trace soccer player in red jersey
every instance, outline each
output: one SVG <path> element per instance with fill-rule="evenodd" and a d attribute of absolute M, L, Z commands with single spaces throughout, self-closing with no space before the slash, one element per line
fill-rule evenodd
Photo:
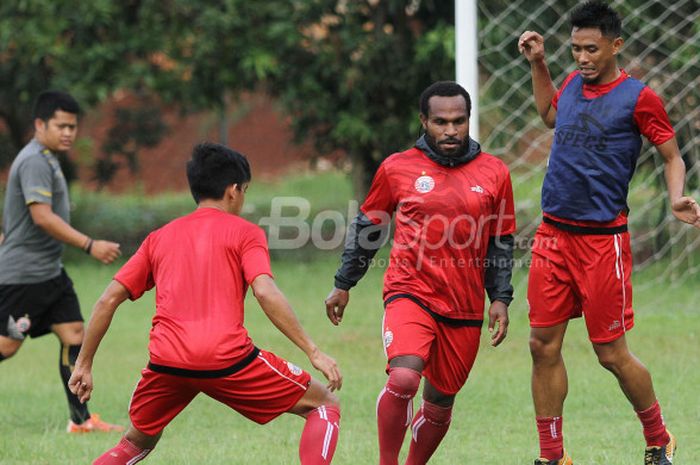
<path fill-rule="evenodd" d="M 528 290 L 531 331 L 530 346 L 533 362 L 532 389 L 541 453 L 535 464 L 561 465 L 573 463 L 563 448 L 562 421 L 563 406 L 567 391 L 567 375 L 561 353 L 562 344 L 569 320 L 584 314 L 590 341 L 601 365 L 613 373 L 641 421 L 646 442 L 645 465 L 668 465 L 672 463 L 676 442 L 665 426 L 648 369 L 628 350 L 625 334 L 633 325 L 631 276 L 632 262 L 627 221 L 627 194 L 641 148 L 643 135 L 655 145 L 662 158 L 672 213 L 679 220 L 700 227 L 700 209 L 694 199 L 683 195 L 685 168 L 668 116 L 659 97 L 648 87 L 618 67 L 617 56 L 623 45 L 620 17 L 605 2 L 595 0 L 582 4 L 571 12 L 571 49 L 577 69 L 567 77 L 558 91 L 554 86 L 545 60 L 544 41 L 539 32 L 527 31 L 520 36 L 518 47 L 531 66 L 535 104 L 544 123 L 555 131 L 548 167 L 542 190 L 543 223 L 538 229 L 533 248 Z"/>
<path fill-rule="evenodd" d="M 197 209 L 151 233 L 138 250 L 116 275 L 94 307 L 69 386 L 82 402 L 90 398 L 93 388 L 92 370 L 93 358 L 118 306 L 128 298 L 135 301 L 151 288 L 156 287 L 156 310 L 150 335 L 149 349 L 150 359 L 132 396 L 129 412 L 132 425 L 119 443 L 96 460 L 94 465 L 131 465 L 140 461 L 154 448 L 167 424 L 201 392 L 229 406 L 253 421 L 263 425 L 286 411 L 306 418 L 298 455 L 303 465 L 322 465 L 331 463 L 337 441 L 340 415 L 338 400 L 331 391 L 341 388 L 342 378 L 335 361 L 319 350 L 303 329 L 285 297 L 273 280 L 265 235 L 261 228 L 239 217 L 250 178 L 250 168 L 244 156 L 222 145 L 206 143 L 196 146 L 187 167 L 187 176 Z M 244 326 L 244 299 L 248 285 L 271 322 L 308 356 L 309 360 L 328 380 L 327 387 L 312 378 L 307 372 L 267 351 L 255 347 Z"/>
<path fill-rule="evenodd" d="M 478 143 L 468 137 L 471 105 L 469 94 L 455 82 L 437 82 L 425 89 L 420 98 L 420 119 L 425 133 L 411 149 L 389 156 L 379 167 L 360 212 L 351 225 L 340 268 L 335 277 L 335 286 L 325 301 L 327 314 L 333 324 L 339 324 L 349 300 L 349 290 L 366 272 L 374 255 L 384 240 L 393 214 L 395 229 L 389 265 L 385 275 L 384 298 L 383 342 L 388 361 L 388 380 L 377 401 L 380 465 L 396 465 L 406 430 L 412 424 L 412 437 L 406 465 L 426 464 L 449 428 L 455 396 L 466 381 L 478 351 L 485 304 L 485 289 L 490 299 L 488 328 L 493 332 L 491 342 L 495 347 L 505 339 L 508 326 L 508 306 L 512 300 L 511 272 L 515 225 L 513 197 L 509 171 L 501 160 L 482 151 Z M 422 377 L 424 378 L 423 399 L 419 412 L 413 417 L 412 403 Z"/>

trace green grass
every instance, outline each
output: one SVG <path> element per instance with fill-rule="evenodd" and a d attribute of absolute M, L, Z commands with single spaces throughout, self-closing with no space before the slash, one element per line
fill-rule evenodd
<path fill-rule="evenodd" d="M 380 340 L 382 270 L 373 269 L 353 292 L 343 325 L 337 328 L 327 322 L 322 302 L 329 290 L 337 262 L 335 257 L 304 263 L 279 262 L 273 265 L 279 286 L 286 292 L 302 321 L 319 345 L 337 359 L 346 378 L 340 395 L 343 406 L 341 437 L 334 464 L 377 464 L 375 400 L 385 380 L 383 370 L 385 362 Z M 512 308 L 509 338 L 496 350 L 484 342 L 470 379 L 457 398 L 452 427 L 430 464 L 485 463 L 507 465 L 531 463 L 538 450 L 529 389 L 530 366 L 524 285 L 518 287 Z M 15 357 L 0 364 L 0 394 L 4 410 L 0 427 L 0 465 L 86 464 L 117 442 L 119 434 L 69 436 L 64 432 L 67 410 L 57 371 L 58 343 L 52 335 L 28 341 Z M 695 307 L 697 286 L 685 286 L 670 294 L 660 285 L 636 296 L 636 327 L 628 336 L 630 347 L 651 370 L 667 423 L 679 439 L 678 464 L 692 464 L 700 462 L 700 414 L 696 393 L 700 380 L 697 362 L 700 351 L 700 311 Z M 565 411 L 565 444 L 578 464 L 641 465 L 643 444 L 640 425 L 612 376 L 597 365 L 581 320 L 571 322 L 563 353 L 569 369 L 570 389 Z M 160 444 L 145 463 L 174 465 L 241 464 L 274 465 L 298 463 L 297 446 L 303 422 L 288 414 L 263 427 L 256 425 L 202 395 L 169 425 Z M 95 368 L 96 391 L 89 407 L 111 421 L 126 424 L 128 400 L 147 358 L 146 346 L 153 309 L 152 292 L 137 302 L 122 305 L 98 353 Z M 249 298 L 246 323 L 256 344 L 310 369 L 308 362 L 266 319 L 261 311 Z M 68 269 L 76 284 L 86 314 L 117 268 L 88 264 L 74 265 Z M 655 293 L 668 295 L 665 304 L 649 303 Z M 523 270 L 514 282 L 523 282 Z"/>

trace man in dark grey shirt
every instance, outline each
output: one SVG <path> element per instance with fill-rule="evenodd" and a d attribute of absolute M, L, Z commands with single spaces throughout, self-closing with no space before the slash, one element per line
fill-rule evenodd
<path fill-rule="evenodd" d="M 34 110 L 34 137 L 20 152 L 12 164 L 7 184 L 0 237 L 0 361 L 9 358 L 17 352 L 27 336 L 38 337 L 53 332 L 61 341 L 60 372 L 69 405 L 71 418 L 68 424 L 68 432 L 114 431 L 123 429 L 100 420 L 98 415 L 89 413 L 86 405 L 80 403 L 66 386 L 82 343 L 84 326 L 77 296 L 61 262 L 61 256 L 65 243 L 80 248 L 102 263 L 109 264 L 120 255 L 119 244 L 102 240 L 94 240 L 70 226 L 68 187 L 55 154 L 70 150 L 76 137 L 79 105 L 69 94 L 47 90 L 38 96 Z"/>

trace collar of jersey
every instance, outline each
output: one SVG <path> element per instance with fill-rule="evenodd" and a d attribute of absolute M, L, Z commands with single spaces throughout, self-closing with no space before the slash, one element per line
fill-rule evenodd
<path fill-rule="evenodd" d="M 441 165 L 447 167 L 455 167 L 467 163 L 475 158 L 481 151 L 480 144 L 469 137 L 469 144 L 464 152 L 456 156 L 446 156 L 438 154 L 428 143 L 424 135 L 422 135 L 416 142 L 415 147 L 425 153 L 428 158 Z"/>

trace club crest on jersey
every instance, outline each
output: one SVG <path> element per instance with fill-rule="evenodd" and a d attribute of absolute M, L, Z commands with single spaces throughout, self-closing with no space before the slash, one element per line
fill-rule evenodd
<path fill-rule="evenodd" d="M 479 185 L 475 185 L 477 186 L 473 186 L 469 189 L 473 192 L 480 193 L 480 194 L 484 193 L 484 188 Z"/>
<path fill-rule="evenodd" d="M 388 330 L 384 334 L 383 343 L 384 341 L 384 347 L 387 348 L 390 346 L 393 341 L 393 332 Z"/>
<path fill-rule="evenodd" d="M 414 186 L 416 190 L 420 193 L 427 193 L 433 190 L 435 186 L 435 182 L 433 177 L 424 174 L 415 180 Z"/>
<path fill-rule="evenodd" d="M 287 364 L 288 368 L 293 375 L 297 376 L 301 375 L 302 371 L 302 369 L 294 364 L 290 362 L 287 362 Z"/>

